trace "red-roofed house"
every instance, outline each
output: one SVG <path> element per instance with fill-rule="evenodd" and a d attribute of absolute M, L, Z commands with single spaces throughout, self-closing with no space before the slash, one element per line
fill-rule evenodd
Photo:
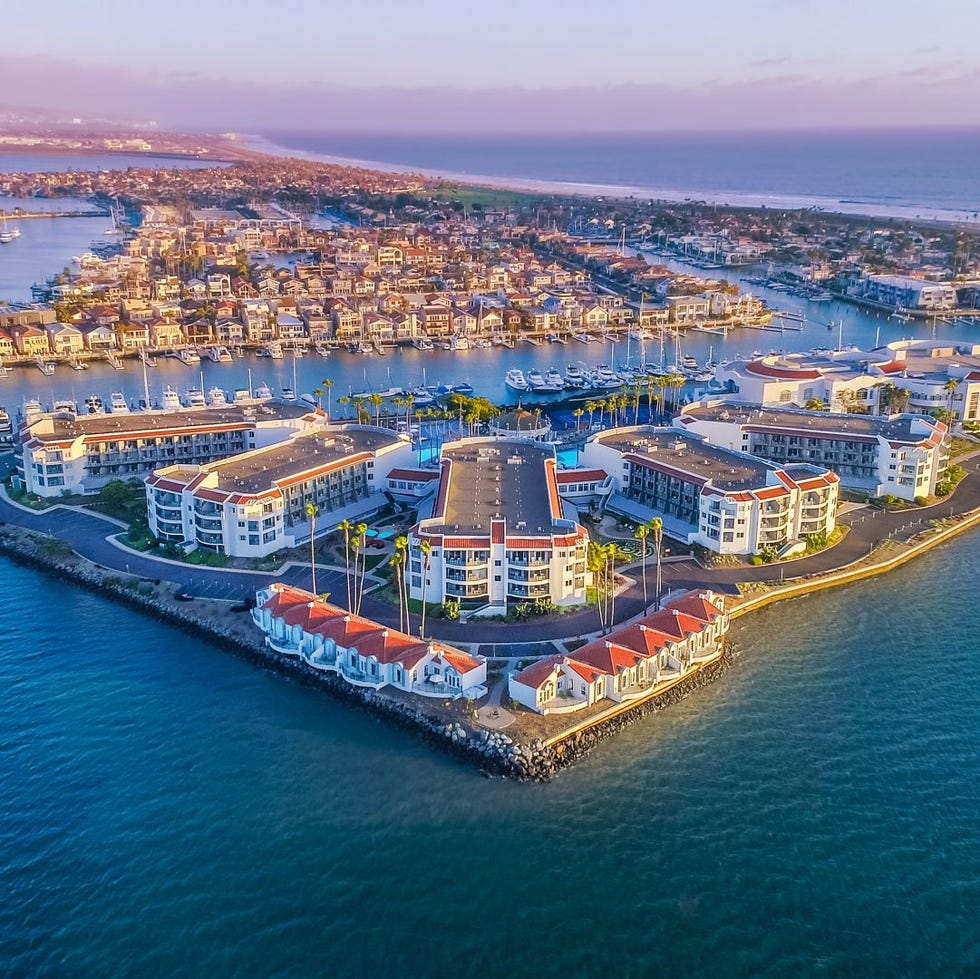
<path fill-rule="evenodd" d="M 376 690 L 388 686 L 423 697 L 476 699 L 486 694 L 486 660 L 482 657 L 472 655 L 439 642 L 423 641 L 356 615 L 326 602 L 309 592 L 277 582 L 257 593 L 253 622 L 265 633 L 267 645 L 280 654 L 298 658 L 315 669 L 336 674 L 351 685 Z"/>

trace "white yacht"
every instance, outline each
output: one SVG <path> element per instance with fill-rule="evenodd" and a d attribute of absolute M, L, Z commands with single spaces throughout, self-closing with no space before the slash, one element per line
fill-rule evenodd
<path fill-rule="evenodd" d="M 204 393 L 200 388 L 189 388 L 185 393 L 185 402 L 187 407 L 194 408 L 205 407 L 206 403 Z"/>
<path fill-rule="evenodd" d="M 182 406 L 178 393 L 172 386 L 167 385 L 163 392 L 161 400 L 161 409 L 168 411 L 179 410 Z"/>
<path fill-rule="evenodd" d="M 211 407 L 222 407 L 228 404 L 227 396 L 224 390 L 216 386 L 208 389 L 207 400 Z"/>
<path fill-rule="evenodd" d="M 505 383 L 507 387 L 515 391 L 523 392 L 529 390 L 529 382 L 525 377 L 522 370 L 518 368 L 514 368 L 507 371 L 505 378 Z"/>
<path fill-rule="evenodd" d="M 255 390 L 255 399 L 266 400 L 271 399 L 273 395 L 271 389 L 267 383 L 260 383 Z"/>
<path fill-rule="evenodd" d="M 130 409 L 123 392 L 112 392 L 110 395 L 110 411 L 113 413 L 129 413 Z"/>
<path fill-rule="evenodd" d="M 8 411 L 2 406 L 0 406 L 0 437 L 7 435 L 8 437 L 12 432 L 12 424 Z"/>
<path fill-rule="evenodd" d="M 587 386 L 588 380 L 584 372 L 579 368 L 572 365 L 568 365 L 564 375 L 564 380 L 566 387 L 573 388 L 582 388 Z"/>
<path fill-rule="evenodd" d="M 186 366 L 195 366 L 200 364 L 200 357 L 197 351 L 193 348 L 189 347 L 185 347 L 180 350 L 177 355 L 179 360 Z"/>
<path fill-rule="evenodd" d="M 65 413 L 78 414 L 78 406 L 72 399 L 55 399 L 52 404 L 52 413 Z M 2 433 L 2 426 L 0 426 L 0 433 Z"/>
<path fill-rule="evenodd" d="M 89 414 L 101 414 L 104 410 L 104 405 L 101 397 L 97 395 L 90 395 L 85 402 L 86 412 Z"/>
<path fill-rule="evenodd" d="M 213 346 L 207 350 L 207 355 L 212 362 L 222 364 L 233 362 L 233 357 L 227 347 L 223 346 Z"/>
<path fill-rule="evenodd" d="M 282 400 L 291 402 L 296 400 L 296 394 L 293 388 L 289 386 L 284 386 L 281 391 L 281 395 L 280 396 Z"/>
<path fill-rule="evenodd" d="M 551 368 L 545 376 L 546 385 L 550 388 L 557 392 L 564 390 L 565 386 L 564 376 L 555 368 Z"/>

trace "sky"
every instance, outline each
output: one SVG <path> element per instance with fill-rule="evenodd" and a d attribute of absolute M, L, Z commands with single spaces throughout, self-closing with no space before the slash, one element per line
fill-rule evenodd
<path fill-rule="evenodd" d="M 9 0 L 3 5 L 0 104 L 62 110 L 78 116 L 117 114 L 172 127 L 254 131 L 338 127 L 361 130 L 502 131 L 873 127 L 980 124 L 980 2 L 973 0 L 708 0 L 688 4 L 677 0 L 482 0 L 375 0 L 370 4 L 339 0 L 169 0 L 162 4 L 109 0 L 87 5 L 74 0 Z"/>

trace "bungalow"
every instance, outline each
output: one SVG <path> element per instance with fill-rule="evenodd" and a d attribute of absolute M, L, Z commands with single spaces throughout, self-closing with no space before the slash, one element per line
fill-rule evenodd
<path fill-rule="evenodd" d="M 265 634 L 267 646 L 280 654 L 300 659 L 314 669 L 335 674 L 351 685 L 376 691 L 388 687 L 421 697 L 448 699 L 476 699 L 486 694 L 486 662 L 483 657 L 470 655 L 440 642 L 424 641 L 389 628 L 330 604 L 313 594 L 285 584 L 275 583 L 257 592 L 253 623 Z"/>

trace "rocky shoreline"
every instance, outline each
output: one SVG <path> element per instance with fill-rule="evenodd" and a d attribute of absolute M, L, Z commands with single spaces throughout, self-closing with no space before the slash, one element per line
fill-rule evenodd
<path fill-rule="evenodd" d="M 261 667 L 327 690 L 336 699 L 364 710 L 413 732 L 419 739 L 459 759 L 476 765 L 484 775 L 526 781 L 547 781 L 591 751 L 592 747 L 653 711 L 662 710 L 718 678 L 731 662 L 731 651 L 658 696 L 553 744 L 534 739 L 524 744 L 503 733 L 480 729 L 437 715 L 423 703 L 411 703 L 350 685 L 335 675 L 319 672 L 300 660 L 277 653 L 266 645 L 257 634 L 252 638 L 211 616 L 199 614 L 199 599 L 185 606 L 166 593 L 163 583 L 112 574 L 60 547 L 61 541 L 24 532 L 11 533 L 7 528 L 0 535 L 0 553 L 13 561 L 72 582 L 103 597 L 107 597 L 174 626 L 184 632 L 209 641 Z"/>

